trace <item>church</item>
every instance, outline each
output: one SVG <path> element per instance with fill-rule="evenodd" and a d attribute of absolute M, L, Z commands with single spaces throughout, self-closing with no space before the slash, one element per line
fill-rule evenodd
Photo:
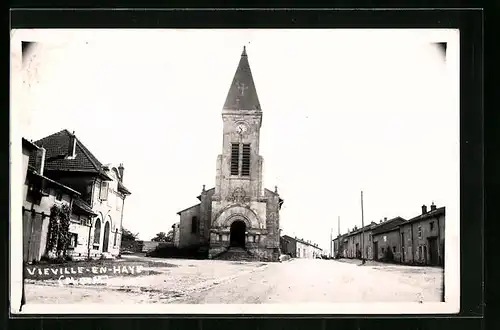
<path fill-rule="evenodd" d="M 223 141 L 222 152 L 217 158 L 215 187 L 210 189 L 203 188 L 198 198 L 201 202 L 176 214 L 180 215 L 179 232 L 179 248 L 198 248 L 198 251 L 212 259 L 238 259 L 268 261 L 279 261 L 280 251 L 280 235 L 279 212 L 283 203 L 276 188 L 272 190 L 263 188 L 263 157 L 259 154 L 260 130 L 262 123 L 262 111 L 253 79 L 245 47 L 244 46 L 239 63 L 222 110 L 223 130 Z"/>

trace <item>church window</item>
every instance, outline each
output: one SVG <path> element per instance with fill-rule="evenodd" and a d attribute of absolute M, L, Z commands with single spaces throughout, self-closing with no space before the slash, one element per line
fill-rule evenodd
<path fill-rule="evenodd" d="M 250 144 L 243 144 L 242 161 L 242 176 L 250 176 Z"/>
<path fill-rule="evenodd" d="M 198 229 L 198 217 L 194 216 L 192 217 L 192 221 L 191 232 L 193 233 L 197 233 Z"/>
<path fill-rule="evenodd" d="M 234 142 L 231 146 L 231 165 L 230 172 L 231 170 L 231 175 L 238 175 L 239 173 L 239 144 L 235 143 Z"/>

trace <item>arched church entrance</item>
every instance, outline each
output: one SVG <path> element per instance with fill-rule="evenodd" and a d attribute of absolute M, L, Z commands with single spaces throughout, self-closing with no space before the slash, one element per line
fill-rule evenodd
<path fill-rule="evenodd" d="M 230 229 L 230 246 L 235 247 L 245 247 L 245 239 L 246 225 L 244 221 L 240 220 L 236 220 L 231 224 Z"/>

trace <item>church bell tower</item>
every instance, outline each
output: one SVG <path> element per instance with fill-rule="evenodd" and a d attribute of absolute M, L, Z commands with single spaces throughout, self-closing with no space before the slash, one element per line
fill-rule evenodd
<path fill-rule="evenodd" d="M 214 197 L 224 200 L 243 200 L 247 201 L 256 200 L 263 194 L 262 181 L 262 174 L 263 160 L 259 153 L 260 130 L 262 122 L 262 112 L 245 47 L 244 46 L 238 66 L 228 92 L 222 112 L 223 126 L 223 141 L 222 154 L 218 155 L 217 164 L 216 184 Z"/>

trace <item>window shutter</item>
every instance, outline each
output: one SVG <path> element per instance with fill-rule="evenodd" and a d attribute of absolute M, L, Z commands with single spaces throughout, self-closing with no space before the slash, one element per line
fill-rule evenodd
<path fill-rule="evenodd" d="M 108 189 L 109 183 L 107 182 L 102 182 L 101 184 L 100 195 L 100 199 L 103 200 L 107 200 L 108 196 Z"/>
<path fill-rule="evenodd" d="M 239 169 L 239 144 L 235 143 L 234 142 L 231 146 L 231 160 L 230 171 L 231 175 L 238 175 Z"/>
<path fill-rule="evenodd" d="M 250 176 L 250 144 L 243 144 L 242 159 L 242 176 Z"/>

